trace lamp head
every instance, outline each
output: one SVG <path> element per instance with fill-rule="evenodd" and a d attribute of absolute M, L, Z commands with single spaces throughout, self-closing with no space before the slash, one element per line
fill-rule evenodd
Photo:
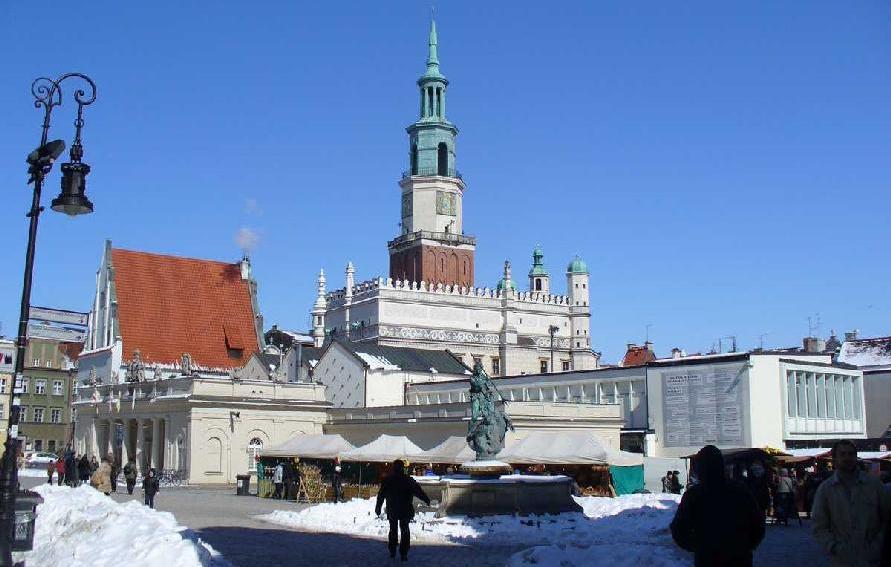
<path fill-rule="evenodd" d="M 61 183 L 61 194 L 51 202 L 51 208 L 55 211 L 64 213 L 71 216 L 75 216 L 83 214 L 93 213 L 93 205 L 85 195 L 86 183 L 86 177 L 91 169 L 89 165 L 79 162 L 63 163 L 61 167 L 63 175 Z"/>

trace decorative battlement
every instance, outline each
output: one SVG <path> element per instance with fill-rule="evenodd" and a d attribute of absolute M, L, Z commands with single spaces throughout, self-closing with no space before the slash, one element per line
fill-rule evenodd
<path fill-rule="evenodd" d="M 442 232 L 420 231 L 417 231 L 402 235 L 388 242 L 388 248 L 397 248 L 402 245 L 418 240 L 431 240 L 452 245 L 469 245 L 476 246 L 476 240 L 474 237 L 461 234 Z"/>
<path fill-rule="evenodd" d="M 364 281 L 355 285 L 352 292 L 352 301 L 354 302 L 374 295 L 382 289 L 387 290 L 480 298 L 497 300 L 508 299 L 521 302 L 561 306 L 571 306 L 570 299 L 564 295 L 554 295 L 531 291 L 518 291 L 513 289 L 499 290 L 486 287 L 470 287 L 429 283 L 398 280 L 380 277 L 375 279 Z M 328 293 L 326 297 L 329 308 L 341 305 L 346 301 L 346 289 L 339 289 Z"/>

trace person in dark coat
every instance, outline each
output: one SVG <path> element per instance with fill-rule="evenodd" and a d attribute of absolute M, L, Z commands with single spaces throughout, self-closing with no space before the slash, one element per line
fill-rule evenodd
<path fill-rule="evenodd" d="M 159 489 L 159 481 L 155 469 L 151 468 L 147 476 L 143 480 L 142 487 L 144 494 L 144 498 L 145 504 L 151 508 L 154 508 L 154 498 Z"/>
<path fill-rule="evenodd" d="M 130 459 L 128 463 L 124 466 L 123 471 L 126 483 L 127 490 L 128 494 L 132 495 L 135 485 L 138 473 L 136 465 L 134 460 Z"/>
<path fill-rule="evenodd" d="M 766 534 L 760 508 L 745 485 L 726 479 L 723 457 L 719 449 L 711 444 L 699 450 L 694 462 L 698 483 L 687 490 L 683 496 L 670 527 L 673 539 L 683 549 L 694 552 L 696 567 L 717 566 L 752 566 L 753 552 Z"/>
<path fill-rule="evenodd" d="M 334 466 L 334 471 L 332 477 L 332 486 L 334 494 L 334 502 L 336 503 L 343 502 L 342 470 L 340 465 L 338 464 Z"/>
<path fill-rule="evenodd" d="M 74 452 L 69 447 L 65 453 L 64 461 L 65 479 L 65 484 L 69 486 L 76 486 L 78 482 L 77 463 Z"/>
<path fill-rule="evenodd" d="M 94 468 L 90 460 L 88 460 L 86 455 L 83 455 L 79 462 L 76 466 L 74 470 L 77 471 L 74 477 L 79 478 L 79 482 L 84 483 L 88 482 L 93 472 L 98 469 L 98 465 Z M 95 456 L 92 460 L 95 461 Z"/>
<path fill-rule="evenodd" d="M 375 508 L 376 515 L 380 515 L 382 504 L 386 502 L 387 515 L 389 522 L 389 530 L 388 547 L 391 558 L 395 558 L 396 550 L 398 545 L 401 560 L 406 562 L 410 544 L 410 537 L 409 522 L 414 516 L 413 498 L 417 497 L 429 505 L 430 500 L 416 481 L 411 477 L 405 474 L 404 463 L 400 458 L 392 463 L 392 473 L 382 481 Z"/>

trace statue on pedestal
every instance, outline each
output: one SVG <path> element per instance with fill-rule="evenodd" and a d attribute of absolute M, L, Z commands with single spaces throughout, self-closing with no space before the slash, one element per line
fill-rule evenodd
<path fill-rule="evenodd" d="M 477 461 L 492 460 L 502 450 L 507 429 L 513 430 L 513 425 L 505 410 L 506 402 L 489 376 L 485 372 L 480 361 L 476 361 L 470 380 L 470 393 L 472 413 L 468 428 L 467 442 L 475 452 Z"/>
<path fill-rule="evenodd" d="M 181 358 L 180 365 L 180 371 L 181 375 L 188 376 L 192 376 L 192 359 L 190 353 L 183 353 Z"/>
<path fill-rule="evenodd" d="M 133 353 L 133 359 L 128 363 L 126 374 L 126 382 L 130 383 L 145 382 L 145 369 L 144 364 L 141 359 L 141 354 L 138 348 Z"/>

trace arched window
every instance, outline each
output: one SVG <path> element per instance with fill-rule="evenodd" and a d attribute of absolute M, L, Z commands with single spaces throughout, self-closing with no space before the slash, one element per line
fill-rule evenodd
<path fill-rule="evenodd" d="M 418 152 L 417 145 L 413 144 L 411 148 L 410 163 L 411 175 L 418 175 Z"/>
<path fill-rule="evenodd" d="M 218 473 L 222 473 L 222 441 L 217 437 L 212 437 L 208 440 L 207 447 L 207 460 L 208 472 Z"/>
<path fill-rule="evenodd" d="M 540 278 L 536 278 L 535 281 L 535 291 L 541 291 L 542 289 L 542 285 L 541 280 Z"/>
<path fill-rule="evenodd" d="M 448 146 L 443 142 L 438 143 L 437 175 L 442 176 L 448 176 Z"/>
<path fill-rule="evenodd" d="M 247 447 L 248 461 L 248 468 L 249 472 L 254 472 L 256 469 L 256 464 L 263 446 L 263 441 L 257 437 L 251 439 Z"/>

